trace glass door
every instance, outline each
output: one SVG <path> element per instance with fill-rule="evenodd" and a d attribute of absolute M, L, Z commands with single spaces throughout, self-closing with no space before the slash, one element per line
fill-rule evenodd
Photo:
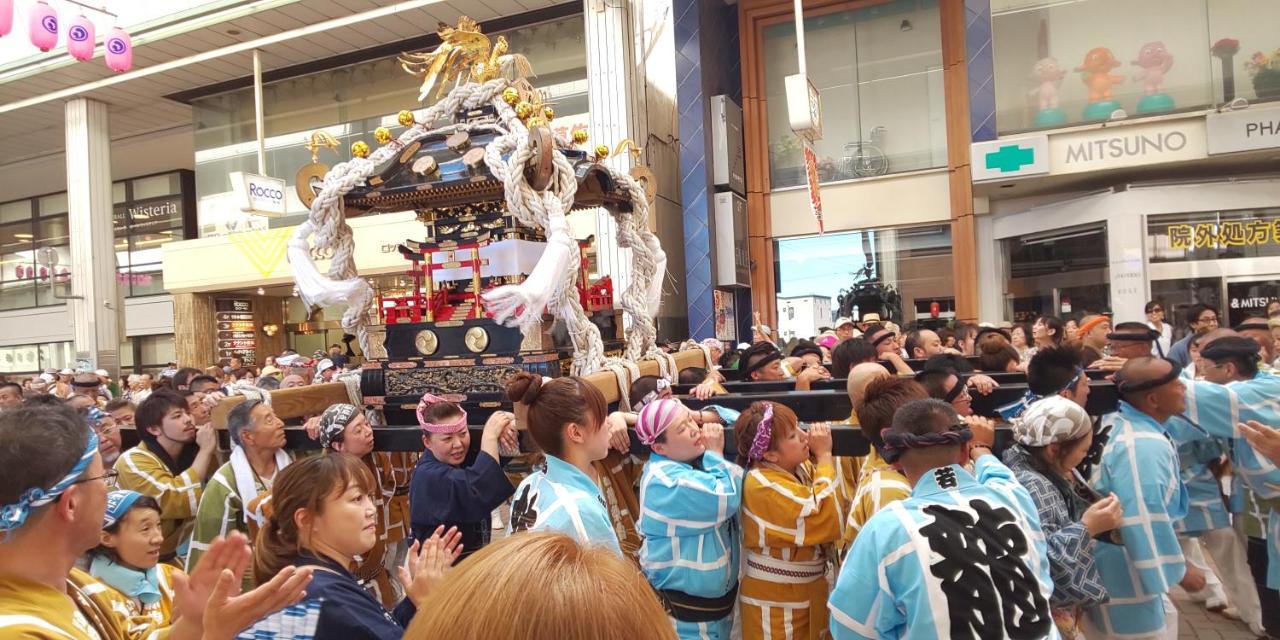
<path fill-rule="evenodd" d="M 1226 308 L 1227 326 L 1235 326 L 1250 316 L 1266 317 L 1266 306 L 1273 301 L 1280 300 L 1280 276 L 1249 276 L 1243 277 L 1228 278 L 1226 284 Z"/>
<path fill-rule="evenodd" d="M 1189 327 L 1184 315 L 1188 308 L 1195 304 L 1206 304 L 1223 313 L 1223 278 L 1217 277 L 1208 278 L 1187 278 L 1151 281 L 1152 300 L 1161 303 L 1165 311 L 1165 321 L 1173 326 L 1173 341 L 1177 341 L 1187 334 Z"/>

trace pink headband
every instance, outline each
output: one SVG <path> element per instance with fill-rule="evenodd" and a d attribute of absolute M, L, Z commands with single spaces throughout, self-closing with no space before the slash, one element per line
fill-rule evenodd
<path fill-rule="evenodd" d="M 435 404 L 449 402 L 443 398 L 428 393 L 424 393 L 416 409 L 417 418 L 421 429 L 429 433 L 443 434 L 454 433 L 467 429 L 467 412 L 458 406 L 461 415 L 455 421 L 448 423 L 430 423 L 426 421 L 425 411 Z"/>
<path fill-rule="evenodd" d="M 662 433 L 666 431 L 675 421 L 683 405 L 677 400 L 666 398 L 651 401 L 641 409 L 635 429 L 637 437 L 645 446 L 652 445 Z"/>

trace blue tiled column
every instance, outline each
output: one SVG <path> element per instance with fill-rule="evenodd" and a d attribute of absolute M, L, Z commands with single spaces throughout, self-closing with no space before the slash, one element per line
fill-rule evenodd
<path fill-rule="evenodd" d="M 741 102 L 740 59 L 738 42 L 736 6 L 696 0 L 673 0 L 675 58 L 677 78 L 677 103 L 679 115 L 679 153 L 683 217 L 686 289 L 690 337 L 700 339 L 714 336 L 713 279 L 711 267 L 709 222 L 714 191 L 711 175 L 711 141 L 708 126 L 711 96 L 726 94 Z"/>
<path fill-rule="evenodd" d="M 990 0 L 965 0 L 965 38 L 970 106 L 971 135 L 974 142 L 993 140 L 997 138 L 991 15 Z"/>

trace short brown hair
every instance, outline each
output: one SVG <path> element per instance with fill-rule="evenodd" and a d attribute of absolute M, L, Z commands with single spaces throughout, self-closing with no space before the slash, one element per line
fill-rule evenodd
<path fill-rule="evenodd" d="M 738 418 L 733 427 L 737 452 L 737 462 L 740 466 L 749 467 L 748 457 L 760 423 L 764 417 L 766 405 L 773 404 L 773 419 L 771 423 L 770 444 L 769 450 L 776 450 L 777 443 L 799 428 L 799 420 L 793 410 L 778 402 L 753 402 Z"/>
<path fill-rule="evenodd" d="M 551 532 L 522 532 L 488 545 L 454 568 L 431 594 L 431 606 L 421 609 L 404 635 L 405 640 L 422 640 L 447 637 L 453 640 L 514 640 L 520 638 L 556 638 L 560 640 L 596 640 L 602 638 L 643 638 L 647 640 L 677 640 L 674 628 L 645 577 L 631 564 L 605 546 L 580 545 L 564 534 Z M 474 608 L 477 602 L 487 603 L 503 615 L 458 615 L 463 611 Z"/>
<path fill-rule="evenodd" d="M 854 409 L 862 432 L 873 445 L 878 448 L 883 446 L 882 431 L 892 425 L 893 417 L 899 407 L 912 400 L 927 399 L 929 395 L 925 388 L 909 378 L 889 377 L 874 380 L 868 384 L 864 392 L 862 403 Z"/>
<path fill-rule="evenodd" d="M 563 457 L 564 441 L 564 426 L 575 423 L 589 430 L 602 428 L 603 422 L 607 414 L 607 404 L 603 395 L 595 386 L 579 377 L 573 376 L 556 378 L 544 383 L 541 376 L 527 372 L 522 372 L 512 379 L 507 388 L 507 399 L 528 406 L 527 427 L 534 440 L 544 452 L 557 457 Z"/>
<path fill-rule="evenodd" d="M 258 532 L 253 558 L 254 574 L 259 583 L 268 581 L 284 568 L 294 563 L 296 557 L 303 549 L 294 515 L 299 510 L 304 509 L 319 515 L 327 499 L 336 494 L 342 494 L 352 483 L 371 494 L 377 489 L 376 481 L 368 467 L 358 458 L 349 454 L 330 452 L 329 455 L 311 456 L 295 462 L 281 470 L 273 484 L 271 495 L 271 514 Z"/>
<path fill-rule="evenodd" d="M 977 369 L 984 372 L 1007 372 L 1009 363 L 1019 363 L 1020 357 L 1016 349 L 1001 335 L 997 333 L 987 333 L 979 342 L 976 348 L 978 356 Z"/>

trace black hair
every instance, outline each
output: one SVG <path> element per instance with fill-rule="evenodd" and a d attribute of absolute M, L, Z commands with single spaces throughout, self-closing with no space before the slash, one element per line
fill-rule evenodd
<path fill-rule="evenodd" d="M 178 370 L 174 375 L 172 379 L 173 385 L 175 389 L 188 386 L 193 378 L 200 376 L 203 372 L 199 369 L 190 367 L 185 367 Z"/>
<path fill-rule="evenodd" d="M 216 388 L 221 386 L 217 379 L 205 374 L 201 374 L 191 378 L 188 383 L 188 388 L 194 387 L 199 384 L 210 383 Z"/>
<path fill-rule="evenodd" d="M 138 509 L 150 509 L 159 514 L 164 514 L 156 498 L 146 495 L 142 495 L 137 498 L 125 513 L 109 526 L 103 528 L 104 532 L 115 534 L 119 531 L 121 525 L 128 515 Z M 101 543 L 89 551 L 89 556 L 103 556 L 115 563 L 119 564 L 121 560 L 116 550 Z"/>
<path fill-rule="evenodd" d="M 920 337 L 923 329 L 914 329 L 907 332 L 904 337 L 903 347 L 908 358 L 916 358 L 914 351 L 917 347 L 924 348 L 920 343 Z"/>
<path fill-rule="evenodd" d="M 633 404 L 639 401 L 648 394 L 656 391 L 660 380 L 659 376 L 648 375 L 637 377 L 632 383 L 629 389 L 629 396 L 630 400 Z M 623 410 L 630 410 L 629 406 Z"/>
<path fill-rule="evenodd" d="M 1079 372 L 1081 357 L 1079 349 L 1067 345 L 1043 348 L 1037 351 L 1030 360 L 1027 367 L 1027 377 L 1028 391 L 1043 396 L 1059 392 Z"/>
<path fill-rule="evenodd" d="M 66 403 L 63 399 L 49 393 L 42 393 L 30 396 L 25 398 L 23 404 L 24 407 L 53 407 L 62 406 Z"/>
<path fill-rule="evenodd" d="M 853 366 L 866 362 L 874 362 L 878 359 L 875 348 L 863 338 L 851 338 L 839 342 L 832 351 L 830 372 L 833 378 L 847 378 L 849 373 Z"/>
<path fill-rule="evenodd" d="M 1200 357 L 1220 364 L 1224 362 L 1233 363 L 1240 374 L 1246 378 L 1251 378 L 1258 373 L 1260 347 L 1257 342 L 1250 338 L 1241 336 L 1223 336 L 1201 346 Z"/>
<path fill-rule="evenodd" d="M 954 376 L 957 380 L 956 385 L 965 384 L 959 373 L 953 370 L 945 369 L 938 369 L 930 370 L 926 369 L 918 373 L 915 377 L 915 381 L 925 388 L 931 399 L 945 400 L 949 391 L 946 387 L 947 380 Z"/>
<path fill-rule="evenodd" d="M 974 371 L 974 366 L 966 357 L 958 354 L 950 353 L 943 353 L 934 355 L 927 359 L 921 371 L 947 371 L 959 374 L 970 373 Z"/>
<path fill-rule="evenodd" d="M 1051 338 L 1052 342 L 1056 345 L 1062 345 L 1066 339 L 1065 331 L 1066 330 L 1064 321 L 1059 317 L 1048 315 L 1038 317 L 1038 322 L 1044 325 L 1046 331 L 1053 330 Z"/>
<path fill-rule="evenodd" d="M 1209 305 L 1202 303 L 1198 303 L 1189 307 L 1186 311 L 1184 317 L 1188 324 L 1196 324 L 1199 320 L 1199 316 L 1206 310 L 1214 312 L 1215 316 L 1219 315 L 1217 309 Z"/>
<path fill-rule="evenodd" d="M 1147 302 L 1144 306 L 1144 313 L 1150 314 L 1155 307 L 1159 306 L 1163 307 L 1162 303 L 1157 300 L 1152 300 Z"/>
<path fill-rule="evenodd" d="M 817 354 L 821 359 L 823 355 L 821 348 L 814 342 L 810 340 L 800 340 L 791 348 L 790 356 L 795 357 L 801 357 L 808 354 Z"/>
<path fill-rule="evenodd" d="M 11 387 L 15 389 L 20 397 L 23 393 L 23 389 L 21 384 L 15 382 L 9 381 L 0 382 L 0 389 Z"/>
<path fill-rule="evenodd" d="M 679 372 L 678 379 L 678 384 L 691 385 L 696 385 L 701 383 L 707 378 L 708 374 L 707 369 L 700 367 L 686 367 Z"/>
<path fill-rule="evenodd" d="M 172 459 L 158 441 L 157 436 L 149 431 L 150 427 L 162 428 L 164 417 L 176 407 L 185 412 L 189 411 L 187 399 L 178 392 L 166 390 L 156 390 L 140 403 L 135 411 L 135 426 L 140 440 L 148 445 L 148 449 L 162 461 L 170 471 L 176 475 L 188 469 L 194 461 L 199 449 L 194 443 L 187 443 L 177 460 Z"/>

